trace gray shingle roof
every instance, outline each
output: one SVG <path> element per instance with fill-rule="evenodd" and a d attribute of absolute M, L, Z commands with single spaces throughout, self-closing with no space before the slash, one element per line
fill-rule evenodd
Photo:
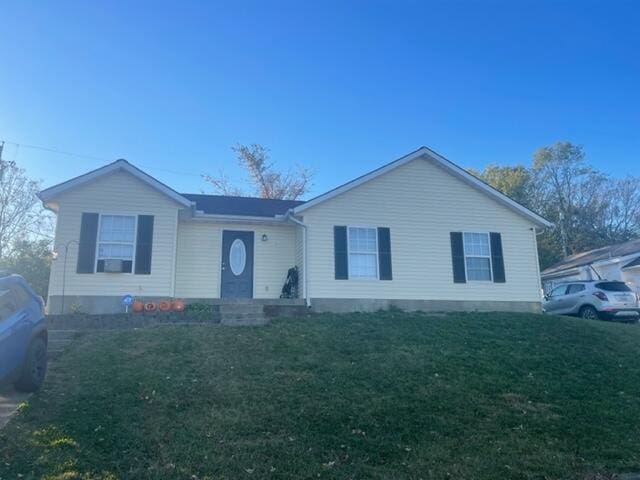
<path fill-rule="evenodd" d="M 272 217 L 285 214 L 288 210 L 306 202 L 301 201 L 269 199 L 250 197 L 227 196 L 199 194 L 188 194 L 182 193 L 181 195 L 191 201 L 196 202 L 196 209 L 208 214 L 249 216 L 260 217 Z"/>
<path fill-rule="evenodd" d="M 587 265 L 597 261 L 615 257 L 630 255 L 640 251 L 640 237 L 623 243 L 602 247 L 572 255 L 560 262 L 546 269 L 541 273 L 543 276 Z"/>

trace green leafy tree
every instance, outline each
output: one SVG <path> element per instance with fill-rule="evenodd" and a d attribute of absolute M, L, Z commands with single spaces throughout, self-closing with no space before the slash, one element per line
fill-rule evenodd
<path fill-rule="evenodd" d="M 47 295 L 52 257 L 49 240 L 43 239 L 39 240 L 20 240 L 16 242 L 13 248 L 12 255 L 4 258 L 0 264 L 0 269 L 5 269 L 23 276 L 31 286 L 35 292 L 44 297 Z"/>
<path fill-rule="evenodd" d="M 545 229 L 538 238 L 540 264 L 543 269 L 569 255 L 609 244 L 623 242 L 640 234 L 640 178 L 632 177 L 617 179 L 595 169 L 586 162 L 583 147 L 568 142 L 557 142 L 556 144 L 538 149 L 534 154 L 531 168 L 520 165 L 503 167 L 490 165 L 481 172 L 472 172 L 491 185 L 554 223 L 554 227 Z"/>
<path fill-rule="evenodd" d="M 526 206 L 531 207 L 532 193 L 533 184 L 530 170 L 526 167 L 522 165 L 508 166 L 502 166 L 490 164 L 484 170 L 480 172 L 470 169 L 470 172 L 485 182 L 519 203 Z"/>

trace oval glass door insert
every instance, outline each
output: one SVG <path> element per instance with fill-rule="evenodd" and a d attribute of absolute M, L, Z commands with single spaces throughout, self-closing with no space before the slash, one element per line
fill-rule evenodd
<path fill-rule="evenodd" d="M 242 274 L 245 268 L 246 264 L 246 247 L 244 242 L 240 239 L 235 239 L 232 244 L 230 248 L 229 257 L 229 261 L 230 267 L 234 275 L 238 276 Z"/>

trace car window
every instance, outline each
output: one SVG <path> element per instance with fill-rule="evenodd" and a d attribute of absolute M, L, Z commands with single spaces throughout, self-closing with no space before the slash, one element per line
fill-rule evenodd
<path fill-rule="evenodd" d="M 17 310 L 17 306 L 15 300 L 12 290 L 6 287 L 0 287 L 0 321 L 3 321 L 8 318 Z"/>
<path fill-rule="evenodd" d="M 585 286 L 582 284 L 570 284 L 567 290 L 567 294 L 573 294 L 578 293 L 585 290 Z"/>
<path fill-rule="evenodd" d="M 14 294 L 17 306 L 19 308 L 25 307 L 31 299 L 30 295 L 22 286 L 18 285 L 13 285 L 12 287 Z"/>
<path fill-rule="evenodd" d="M 557 287 L 556 287 L 551 291 L 550 296 L 557 296 L 564 295 L 566 291 L 567 287 L 567 285 L 561 285 Z"/>
<path fill-rule="evenodd" d="M 623 282 L 619 282 L 613 281 L 611 282 L 601 282 L 596 284 L 595 287 L 602 290 L 606 291 L 615 292 L 631 292 L 631 289 Z"/>

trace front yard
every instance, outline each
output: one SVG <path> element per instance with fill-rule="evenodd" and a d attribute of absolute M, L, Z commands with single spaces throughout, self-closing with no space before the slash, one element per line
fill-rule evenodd
<path fill-rule="evenodd" d="M 442 317 L 388 312 L 277 321 L 266 327 L 170 326 L 86 335 L 54 364 L 46 386 L 0 434 L 0 479 L 216 479 L 271 478 L 484 479 L 568 479 L 607 478 L 610 472 L 640 471 L 640 330 L 639 326 L 520 314 L 457 314 Z"/>

